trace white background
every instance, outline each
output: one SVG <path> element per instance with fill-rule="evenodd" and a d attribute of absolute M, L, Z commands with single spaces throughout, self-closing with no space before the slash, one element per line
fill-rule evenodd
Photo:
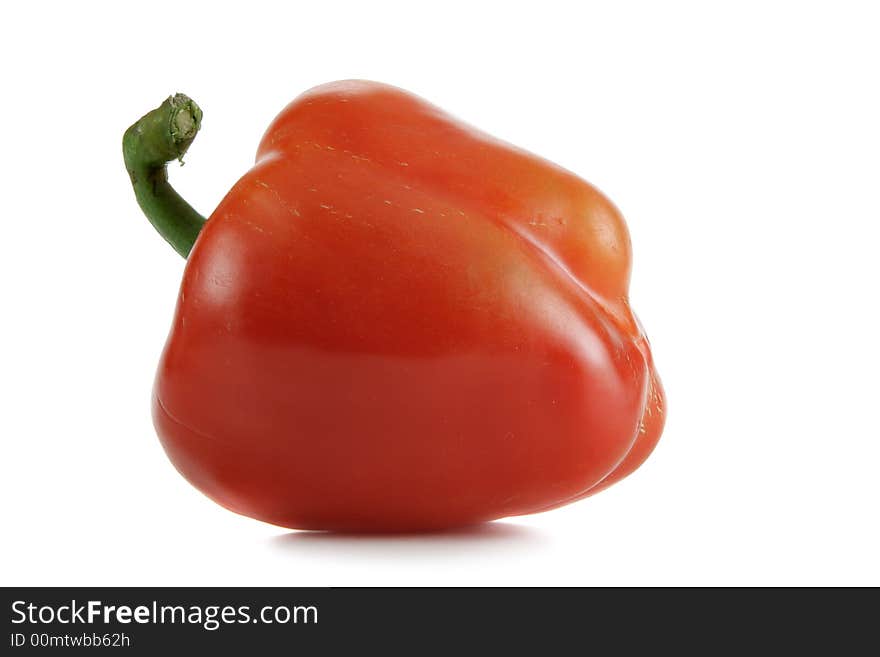
<path fill-rule="evenodd" d="M 878 252 L 880 245 L 880 22 L 870 3 L 611 3 L 336 3 L 248 2 L 229 3 L 8 3 L 0 12 L 2 187 L 0 397 L 2 414 L 0 583 L 7 585 L 428 585 L 880 584 L 878 368 Z M 631 300 L 648 330 L 670 402 L 667 429 L 655 454 L 635 475 L 600 495 L 553 512 L 444 535 L 373 538 L 290 532 L 229 513 L 206 499 L 177 474 L 160 448 L 148 415 L 151 381 L 170 323 L 184 262 L 157 236 L 135 203 L 119 152 L 122 130 L 173 91 L 189 93 L 205 110 L 203 129 L 183 168 L 171 167 L 172 183 L 206 215 L 251 163 L 259 138 L 273 116 L 294 96 L 313 85 L 340 78 L 371 78 L 413 90 L 471 123 L 572 169 L 604 190 L 626 215 L 635 248 Z"/>

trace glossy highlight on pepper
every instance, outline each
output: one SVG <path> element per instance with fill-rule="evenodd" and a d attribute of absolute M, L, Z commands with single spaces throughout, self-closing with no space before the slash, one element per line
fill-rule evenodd
<path fill-rule="evenodd" d="M 550 509 L 598 492 L 632 472 L 647 458 L 662 433 L 666 403 L 647 340 L 627 301 L 632 247 L 620 212 L 596 188 L 560 167 L 462 124 L 432 105 L 395 87 L 366 81 L 343 81 L 317 87 L 296 98 L 271 124 L 259 145 L 255 165 L 237 182 L 206 221 L 169 187 L 165 162 L 182 157 L 201 125 L 201 111 L 186 95 L 174 95 L 127 130 L 122 148 L 138 201 L 159 232 L 187 261 L 171 331 L 157 371 L 153 401 L 154 423 L 165 450 L 178 470 L 201 491 L 232 511 L 290 528 L 355 531 L 409 531 L 445 528 Z"/>

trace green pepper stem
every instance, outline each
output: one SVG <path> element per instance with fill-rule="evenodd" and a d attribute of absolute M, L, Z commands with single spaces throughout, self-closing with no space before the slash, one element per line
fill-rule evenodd
<path fill-rule="evenodd" d="M 198 235 L 206 220 L 183 199 L 169 184 L 166 163 L 175 159 L 180 161 L 197 134 L 201 124 L 202 112 L 195 102 L 183 94 L 175 94 L 167 99 L 157 108 L 146 114 L 128 129 L 123 136 L 123 155 L 138 203 L 149 220 L 166 241 L 184 258 L 188 256 Z"/>

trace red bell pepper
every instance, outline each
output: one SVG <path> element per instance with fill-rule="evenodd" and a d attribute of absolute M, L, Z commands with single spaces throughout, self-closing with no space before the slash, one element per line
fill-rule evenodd
<path fill-rule="evenodd" d="M 347 81 L 317 87 L 296 98 L 272 123 L 259 146 L 255 166 L 240 179 L 206 221 L 175 193 L 167 181 L 166 162 L 183 156 L 199 128 L 202 113 L 188 97 L 176 95 L 128 129 L 123 153 L 140 205 L 160 232 L 187 260 L 173 325 L 158 371 L 153 398 L 154 422 L 163 445 L 178 470 L 201 491 L 231 510 L 285 527 L 361 531 L 441 528 L 545 510 L 585 497 L 621 479 L 641 464 L 656 444 L 664 423 L 665 401 L 646 337 L 627 302 L 631 247 L 624 219 L 607 198 L 574 174 L 460 123 L 413 95 L 375 82 Z"/>

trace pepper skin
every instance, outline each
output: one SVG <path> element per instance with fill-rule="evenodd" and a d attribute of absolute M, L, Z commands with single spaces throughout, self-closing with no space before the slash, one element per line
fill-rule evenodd
<path fill-rule="evenodd" d="M 650 454 L 662 431 L 666 405 L 646 337 L 627 303 L 631 249 L 624 218 L 598 190 L 568 171 L 454 120 L 432 105 L 397 88 L 362 80 L 322 85 L 296 98 L 272 123 L 259 146 L 255 166 L 238 181 L 204 224 L 185 216 L 192 242 L 171 331 L 158 370 L 153 399 L 154 424 L 171 461 L 192 484 L 227 509 L 287 528 L 346 531 L 407 531 L 445 528 L 551 509 L 597 492 L 634 471 Z M 168 184 L 163 161 L 183 154 L 202 117 L 195 104 L 179 94 L 149 126 L 148 115 L 126 133 L 126 161 L 142 205 L 167 240 L 186 256 L 190 242 L 168 229 L 182 209 L 147 197 Z M 171 151 L 149 157 L 138 154 L 154 125 L 171 125 Z"/>

